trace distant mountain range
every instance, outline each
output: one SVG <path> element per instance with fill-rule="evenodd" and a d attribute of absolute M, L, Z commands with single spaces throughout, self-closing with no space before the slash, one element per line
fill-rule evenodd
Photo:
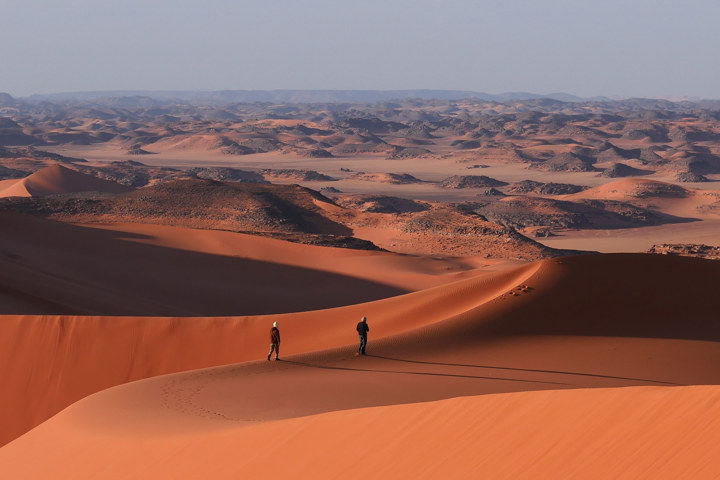
<path fill-rule="evenodd" d="M 410 90 L 271 90 L 167 91 L 127 90 L 38 94 L 17 98 L 0 91 L 0 107 L 27 108 L 44 108 L 50 104 L 57 106 L 74 106 L 142 109 L 183 105 L 191 107 L 204 106 L 221 107 L 236 104 L 246 104 L 264 108 L 266 104 L 280 105 L 285 104 L 304 105 L 321 104 L 333 104 L 339 106 L 416 101 L 423 102 L 450 102 L 462 100 L 497 103 L 518 111 L 530 109 L 552 110 L 559 108 L 582 108 L 591 107 L 595 111 L 599 108 L 612 111 L 626 109 L 634 110 L 643 109 L 682 111 L 699 109 L 720 110 L 720 100 L 707 100 L 686 97 L 658 98 L 610 98 L 601 96 L 585 98 L 565 93 L 555 93 L 544 95 L 525 92 L 510 92 L 495 94 L 462 90 L 446 90 L 414 89 Z"/>
<path fill-rule="evenodd" d="M 550 99 L 565 102 L 608 101 L 612 99 L 605 97 L 584 98 L 564 93 L 555 93 L 544 95 L 525 92 L 509 92 L 498 94 L 490 94 L 481 92 L 457 90 L 410 89 L 412 90 L 234 90 L 212 91 L 147 91 L 139 90 L 115 91 L 74 92 L 47 94 L 36 94 L 21 99 L 26 101 L 73 102 L 81 102 L 109 98 L 143 98 L 155 100 L 164 103 L 169 101 L 208 104 L 243 103 L 263 102 L 276 103 L 368 103 L 410 99 L 409 98 L 447 100 L 473 99 L 502 102 L 538 99 Z"/>

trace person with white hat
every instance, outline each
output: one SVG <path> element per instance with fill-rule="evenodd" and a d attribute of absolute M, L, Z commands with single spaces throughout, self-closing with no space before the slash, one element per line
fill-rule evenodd
<path fill-rule="evenodd" d="M 273 326 L 270 332 L 271 346 L 270 351 L 267 356 L 267 360 L 269 361 L 273 352 L 275 352 L 275 360 L 279 360 L 279 355 L 280 333 L 278 327 L 278 323 L 273 321 Z"/>

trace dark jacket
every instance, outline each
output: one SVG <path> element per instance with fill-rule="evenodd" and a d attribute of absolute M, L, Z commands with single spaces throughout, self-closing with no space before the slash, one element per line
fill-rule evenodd
<path fill-rule="evenodd" d="M 368 331 L 369 331 L 369 327 L 365 321 L 360 321 L 355 329 L 358 331 L 359 335 L 366 336 Z"/>
<path fill-rule="evenodd" d="M 271 343 L 274 344 L 279 344 L 280 342 L 280 336 L 279 329 L 276 327 L 272 327 L 270 334 Z"/>

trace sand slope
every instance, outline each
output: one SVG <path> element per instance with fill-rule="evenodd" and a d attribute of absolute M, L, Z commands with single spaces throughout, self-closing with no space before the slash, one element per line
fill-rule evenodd
<path fill-rule="evenodd" d="M 688 188 L 675 184 L 646 179 L 629 178 L 611 182 L 576 193 L 560 197 L 568 200 L 589 199 L 593 200 L 600 199 L 613 200 L 640 205 L 671 215 L 682 216 L 696 219 L 708 217 L 713 218 L 713 214 L 703 214 L 701 207 L 711 205 L 718 201 L 717 192 Z"/>
<path fill-rule="evenodd" d="M 326 420 L 297 419 L 309 415 L 349 415 L 329 422 L 343 431 L 359 427 L 353 409 L 436 401 L 462 396 L 521 391 L 594 387 L 653 386 L 720 383 L 720 330 L 716 315 L 720 302 L 714 294 L 720 274 L 720 263 L 695 259 L 642 255 L 595 255 L 545 261 L 374 302 L 328 310 L 261 317 L 225 318 L 4 317 L 0 365 L 28 365 L 32 376 L 5 367 L 3 383 L 5 394 L 1 411 L 14 413 L 2 421 L 15 435 L 81 397 L 111 385 L 159 374 L 236 362 L 244 363 L 154 378 L 104 391 L 83 401 L 0 451 L 0 463 L 10 472 L 22 471 L 31 454 L 48 457 L 47 471 L 59 472 L 53 460 L 60 451 L 73 458 L 100 458 L 99 462 L 64 462 L 67 479 L 102 473 L 111 479 L 176 465 L 170 459 L 182 454 L 181 466 L 194 462 L 219 468 L 217 475 L 236 475 L 244 460 L 258 468 L 266 463 L 229 456 L 224 464 L 212 456 L 237 442 L 238 450 L 267 438 L 267 452 L 286 455 L 285 447 L 305 442 L 312 451 L 326 452 L 328 436 L 305 433 Z M 371 327 L 370 357 L 354 357 L 354 326 L 361 315 L 368 315 Z M 273 319 L 280 322 L 283 337 L 281 362 L 265 362 L 268 328 Z M 375 435 L 393 436 L 392 423 L 382 420 L 397 413 L 380 409 L 362 448 L 384 450 L 369 440 Z M 440 436 L 453 452 L 469 441 L 480 450 L 484 444 L 472 434 L 453 429 L 454 435 Z M 498 400 L 491 404 L 468 407 L 470 416 L 489 411 L 512 422 L 514 411 Z M 427 431 L 443 425 L 442 408 L 427 407 Z M 142 438 L 165 438 L 168 450 L 143 448 Z M 699 409 L 692 406 L 684 428 L 695 434 Z M 605 408 L 615 412 L 629 402 L 611 394 Z M 543 395 L 529 401 L 528 411 L 556 401 Z M 297 472 L 312 465 L 289 453 Z M 104 465 L 123 465 L 121 451 L 131 466 L 103 471 Z M 348 459 L 338 467 L 353 472 L 356 460 Z M 407 434 L 422 447 L 426 435 Z M 531 433 L 509 423 L 522 439 Z M 408 447 L 407 461 L 423 456 Z M 606 441 L 607 452 L 615 452 L 614 442 Z M 256 424 L 258 438 L 245 428 Z M 408 410 L 411 423 L 421 414 Z M 661 442 L 655 455 L 668 451 Z M 58 449 L 56 438 L 63 438 L 64 448 Z M 557 413 L 567 410 L 560 399 Z M 251 457 L 264 458 L 254 448 Z"/>
<path fill-rule="evenodd" d="M 97 226 L 93 228 L 40 219 L 8 212 L 0 212 L 0 314 L 78 314 L 186 316 L 263 314 L 326 308 L 373 300 L 447 282 L 446 274 L 454 275 L 468 270 L 473 264 L 463 260 L 443 261 L 378 252 L 315 247 L 232 233 L 151 225 Z"/>
<path fill-rule="evenodd" d="M 8 368 L 2 381 L 7 393 L 2 404 L 9 408 L 3 421 L 5 439 L 9 440 L 80 398 L 110 386 L 155 375 L 191 369 L 263 358 L 269 342 L 266 338 L 270 320 L 263 317 L 195 318 L 146 317 L 0 316 L 0 365 L 26 365 L 33 373 L 29 378 L 26 371 Z M 293 354 L 334 348 L 354 341 L 352 330 L 360 315 L 366 312 L 376 318 L 373 327 L 378 336 L 386 336 L 441 319 L 446 314 L 460 313 L 497 295 L 514 284 L 525 275 L 526 267 L 486 277 L 471 278 L 468 286 L 487 285 L 485 295 L 478 297 L 467 292 L 449 305 L 438 304 L 447 295 L 442 286 L 418 292 L 410 297 L 394 297 L 381 302 L 322 311 L 276 315 L 268 318 L 283 323 L 283 353 Z M 408 322 L 396 322 L 392 319 L 406 317 Z"/>
<path fill-rule="evenodd" d="M 127 415 L 115 415 L 110 420 L 105 406 L 89 399 L 48 422 L 39 429 L 0 450 L 3 473 L 17 479 L 55 478 L 59 479 L 122 478 L 269 478 L 289 479 L 306 478 L 404 478 L 593 479 L 704 479 L 717 478 L 720 422 L 720 388 L 714 387 L 638 388 L 532 392 L 459 398 L 444 401 L 346 411 L 269 423 L 224 426 L 213 420 L 182 422 L 193 430 L 183 431 L 171 423 L 182 419 L 164 415 L 165 429 L 143 428 L 136 422 L 126 426 Z M 62 435 L 62 442 L 51 441 L 52 434 Z M 131 410 L 118 403 L 114 411 Z"/>
<path fill-rule="evenodd" d="M 13 197 L 27 197 L 78 192 L 95 191 L 111 193 L 120 193 L 132 190 L 131 188 L 106 180 L 84 174 L 58 164 L 53 164 L 38 171 L 25 178 L 10 182 L 3 182 L 0 186 L 0 198 Z"/>

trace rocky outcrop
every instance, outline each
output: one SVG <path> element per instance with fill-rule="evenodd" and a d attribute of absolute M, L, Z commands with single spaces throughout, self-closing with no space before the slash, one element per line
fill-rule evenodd
<path fill-rule="evenodd" d="M 453 189 L 476 188 L 490 188 L 508 185 L 507 183 L 484 175 L 457 175 L 446 178 L 440 182 L 440 186 L 444 188 Z"/>
<path fill-rule="evenodd" d="M 712 246 L 701 244 L 658 244 L 652 246 L 647 252 L 651 254 L 671 255 L 682 256 L 688 256 L 716 260 L 720 260 L 720 246 Z"/>
<path fill-rule="evenodd" d="M 615 163 L 609 167 L 599 174 L 601 176 L 611 178 L 618 178 L 634 176 L 639 176 L 648 175 L 654 173 L 654 172 L 647 170 L 638 169 L 630 166 L 623 163 Z"/>

